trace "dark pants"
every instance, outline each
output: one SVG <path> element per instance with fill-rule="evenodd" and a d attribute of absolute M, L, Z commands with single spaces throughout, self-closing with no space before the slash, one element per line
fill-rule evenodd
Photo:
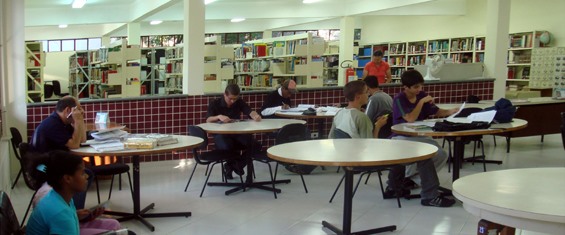
<path fill-rule="evenodd" d="M 422 189 L 420 194 L 422 199 L 433 199 L 438 195 L 439 181 L 432 159 L 427 159 L 420 161 L 416 162 L 417 169 L 419 173 L 421 181 L 421 185 Z M 391 188 L 395 190 L 399 190 L 402 186 L 402 181 L 405 176 L 405 165 L 398 165 L 392 167 L 389 173 L 388 178 L 388 184 Z"/>
<path fill-rule="evenodd" d="M 215 134 L 214 139 L 216 146 L 215 148 L 219 150 L 225 150 L 244 151 L 243 160 L 238 165 L 241 167 L 245 166 L 246 160 L 253 154 L 255 154 L 261 151 L 261 145 L 258 141 L 254 140 L 251 134 Z M 227 163 L 232 164 L 241 159 L 235 159 Z"/>
<path fill-rule="evenodd" d="M 88 179 L 87 186 L 86 190 L 75 194 L 73 197 L 73 199 L 76 209 L 83 209 L 85 206 L 86 194 L 88 189 L 92 183 L 92 182 L 94 178 L 94 174 L 90 169 L 86 168 L 85 167 L 85 172 L 88 176 Z"/>

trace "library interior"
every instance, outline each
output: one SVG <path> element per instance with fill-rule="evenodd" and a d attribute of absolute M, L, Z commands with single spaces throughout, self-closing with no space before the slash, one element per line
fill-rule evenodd
<path fill-rule="evenodd" d="M 120 226 L 138 234 L 288 234 L 351 234 L 351 231 L 396 223 L 393 234 L 490 234 L 481 230 L 495 230 L 507 234 L 565 234 L 565 204 L 529 209 L 520 204 L 545 199 L 517 198 L 501 204 L 499 210 L 483 205 L 487 199 L 471 199 L 473 193 L 461 189 L 462 182 L 474 183 L 470 177 L 525 168 L 563 168 L 565 140 L 565 30 L 561 14 L 565 11 L 565 1 L 559 0 L 230 0 L 23 0 L 2 0 L 0 4 L 0 94 L 1 107 L 0 176 L 2 199 L 9 197 L 20 227 L 28 223 L 33 210 L 29 206 L 38 189 L 28 184 L 28 174 L 20 142 L 33 144 L 38 126 L 51 115 L 62 113 L 58 108 L 64 97 L 73 96 L 78 103 L 65 115 L 75 128 L 88 131 L 88 138 L 97 138 L 95 133 L 118 133 L 121 143 L 102 147 L 109 150 L 86 147 L 71 150 L 100 173 L 100 180 L 87 189 L 86 208 L 100 204 L 100 195 L 109 194 L 109 218 L 120 218 L 111 211 L 135 211 Z M 380 83 L 376 92 L 367 84 L 369 94 L 383 93 L 395 100 L 409 89 L 403 75 L 414 70 L 423 76 L 423 92 L 433 98 L 430 104 L 440 110 L 498 109 L 499 99 L 511 100 L 515 122 L 490 124 L 488 129 L 475 131 L 473 135 L 400 129 L 405 121 L 398 122 L 391 106 L 388 124 L 380 128 L 391 136 L 409 136 L 428 139 L 449 157 L 436 171 L 440 186 L 456 204 L 444 209 L 422 207 L 420 199 L 409 200 L 410 196 L 385 201 L 386 178 L 393 170 L 374 170 L 371 178 L 358 166 L 383 167 L 380 155 L 370 164 L 343 160 L 331 162 L 323 156 L 310 161 L 300 155 L 315 146 L 323 147 L 312 154 L 334 156 L 324 139 L 333 137 L 340 111 L 351 107 L 346 85 L 374 74 Z M 213 173 L 215 160 L 203 164 L 195 159 L 204 150 L 217 151 L 220 135 L 251 136 L 261 147 L 262 158 L 251 156 L 237 193 L 227 192 L 224 187 L 200 187 L 221 184 L 239 185 L 238 163 L 221 160 Z M 287 125 L 303 125 L 311 145 L 278 153 L 276 146 L 286 142 L 277 137 Z M 263 119 L 255 123 L 219 119 L 211 126 L 210 119 L 219 109 L 232 107 L 230 101 L 245 103 L 243 119 Z M 396 163 L 409 164 L 410 143 L 394 150 L 398 140 L 393 137 L 385 152 L 406 154 Z M 114 176 L 95 167 L 120 166 L 119 189 L 112 192 Z M 406 177 L 416 184 L 411 194 L 423 193 L 425 181 L 417 174 Z M 155 218 L 167 211 L 189 211 L 186 217 Z M 73 120 L 75 109 L 81 109 L 84 126 L 77 127 Z M 322 166 L 305 173 L 294 168 L 292 164 Z M 277 103 L 276 107 L 265 107 L 272 94 L 279 94 Z M 277 173 L 273 164 L 277 164 L 280 179 L 291 179 L 285 184 L 275 184 Z M 506 182 L 496 181 L 491 191 L 502 191 Z M 357 185 L 350 196 L 347 189 L 351 176 Z M 335 191 L 340 179 L 346 182 L 343 191 Z M 155 200 L 148 212 L 138 207 Z M 362 148 L 350 149 L 363 159 Z M 565 190 L 565 183 L 556 183 L 555 190 Z M 122 177 L 125 172 L 132 175 L 133 183 Z M 214 100 L 226 106 L 215 110 Z M 229 169 L 233 170 L 235 178 L 228 181 Z M 383 150 L 367 148 L 377 156 Z M 199 127 L 205 136 L 195 137 Z M 231 89 L 235 84 L 239 89 L 236 95 Z M 337 200 L 327 202 L 333 192 Z M 466 163 L 471 152 L 473 164 Z M 419 161 L 428 155 L 413 156 Z M 262 179 L 274 184 L 260 184 Z"/>

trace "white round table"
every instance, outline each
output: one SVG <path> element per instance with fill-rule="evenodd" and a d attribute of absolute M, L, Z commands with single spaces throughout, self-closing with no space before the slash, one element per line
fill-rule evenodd
<path fill-rule="evenodd" d="M 286 112 L 278 111 L 274 114 L 279 117 L 298 119 L 308 120 L 309 119 L 313 119 L 317 121 L 318 129 L 318 138 L 321 139 L 322 137 L 326 119 L 335 117 L 335 112 L 316 112 L 316 115 L 305 115 L 301 112 Z"/>
<path fill-rule="evenodd" d="M 410 163 L 431 158 L 437 152 L 438 148 L 430 144 L 401 140 L 377 139 L 326 139 L 322 140 L 313 140 L 287 143 L 270 147 L 267 151 L 270 158 L 279 161 L 296 164 L 331 166 L 343 166 L 345 170 L 344 204 L 343 215 L 343 228 L 340 229 L 325 221 L 322 222 L 323 226 L 338 234 L 369 234 L 396 230 L 396 226 L 390 226 L 352 233 L 351 230 L 351 222 L 353 190 L 353 174 L 352 167 L 393 165 L 406 163 Z"/>
<path fill-rule="evenodd" d="M 463 207 L 470 213 L 483 219 L 510 227 L 552 234 L 565 234 L 565 168 L 537 168 L 515 169 L 487 172 L 463 177 L 453 182 L 453 195 L 463 202 Z"/>
<path fill-rule="evenodd" d="M 204 123 L 196 125 L 204 129 L 209 134 L 244 134 L 267 133 L 276 131 L 289 124 L 304 124 L 307 122 L 303 120 L 285 119 L 263 119 L 260 121 L 246 120 L 242 120 L 230 123 Z M 252 159 L 248 158 L 247 171 L 246 179 L 244 184 L 228 182 L 211 182 L 207 184 L 210 186 L 234 186 L 236 187 L 226 191 L 225 196 L 241 190 L 245 191 L 246 188 L 256 188 L 264 190 L 273 191 L 276 193 L 281 193 L 280 189 L 274 189 L 271 187 L 265 187 L 264 185 L 274 183 L 270 181 L 253 182 L 253 168 Z M 274 184 L 283 183 L 289 183 L 291 180 L 276 180 Z"/>
<path fill-rule="evenodd" d="M 408 136 L 419 136 L 442 137 L 453 137 L 454 144 L 453 159 L 452 180 L 454 181 L 459 178 L 460 167 L 464 157 L 464 146 L 468 136 L 486 135 L 509 132 L 525 128 L 527 126 L 528 122 L 522 119 L 513 118 L 512 122 L 507 123 L 493 124 L 487 129 L 479 129 L 460 131 L 453 131 L 449 132 L 441 131 L 434 131 L 430 128 L 420 129 L 411 127 L 412 123 L 404 123 L 395 125 L 391 127 L 392 131 L 397 134 Z M 438 119 L 436 120 L 428 120 L 431 121 L 442 121 L 442 119 Z"/>
<path fill-rule="evenodd" d="M 82 156 L 91 156 L 108 155 L 121 157 L 124 156 L 132 156 L 133 176 L 133 213 L 125 212 L 108 212 L 108 214 L 122 216 L 121 221 L 133 219 L 140 221 L 152 231 L 155 230 L 154 226 L 149 223 L 144 217 L 161 217 L 184 216 L 191 216 L 191 212 L 159 213 L 146 213 L 148 210 L 153 209 L 155 204 L 152 203 L 143 209 L 140 208 L 140 171 L 139 156 L 160 153 L 166 153 L 174 151 L 191 149 L 200 145 L 203 141 L 203 139 L 192 136 L 172 135 L 178 139 L 178 143 L 162 146 L 158 146 L 152 149 L 129 149 L 118 151 L 97 152 L 93 147 L 83 147 L 76 149 L 71 149 L 70 151 L 75 154 Z"/>

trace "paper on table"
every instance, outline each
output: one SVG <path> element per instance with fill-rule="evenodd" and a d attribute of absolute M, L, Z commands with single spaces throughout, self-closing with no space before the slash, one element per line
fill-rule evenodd
<path fill-rule="evenodd" d="M 460 123 L 470 123 L 475 121 L 486 122 L 490 123 L 493 120 L 496 113 L 496 110 L 491 110 L 489 111 L 479 112 L 471 114 L 468 117 L 464 118 L 447 118 L 446 120 L 451 122 Z"/>
<path fill-rule="evenodd" d="M 117 130 L 121 130 L 125 128 L 127 126 L 121 125 L 123 126 L 119 126 L 110 128 L 101 128 L 96 132 L 101 133 L 108 132 Z M 98 124 L 97 126 L 103 127 L 103 125 Z"/>
<path fill-rule="evenodd" d="M 465 102 L 463 102 L 463 103 L 457 112 L 453 114 L 448 117 L 447 118 L 447 119 L 454 118 L 465 108 Z"/>
<path fill-rule="evenodd" d="M 324 114 L 329 115 L 336 115 L 337 113 L 341 108 L 333 107 L 326 107 L 326 113 Z"/>
<path fill-rule="evenodd" d="M 417 122 L 409 123 L 405 123 L 406 126 L 421 126 L 434 127 L 436 122 L 434 121 L 415 121 Z"/>
<path fill-rule="evenodd" d="M 315 105 L 311 104 L 300 104 L 296 107 L 301 108 L 307 108 L 305 109 L 310 108 L 315 108 Z"/>
<path fill-rule="evenodd" d="M 295 108 L 283 109 L 279 110 L 279 112 L 285 112 L 283 113 L 294 112 L 302 112 L 308 109 L 307 107 L 293 107 Z"/>

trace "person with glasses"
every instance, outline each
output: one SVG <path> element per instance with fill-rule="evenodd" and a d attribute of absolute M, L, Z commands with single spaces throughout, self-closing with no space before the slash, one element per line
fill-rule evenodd
<path fill-rule="evenodd" d="M 230 84 L 225 89 L 223 96 L 219 98 L 211 100 L 209 104 L 206 116 L 206 122 L 211 123 L 225 123 L 234 122 L 242 119 L 242 115 L 248 116 L 250 118 L 255 121 L 261 121 L 261 117 L 257 112 L 252 110 L 248 104 L 240 98 L 240 87 L 236 84 Z M 244 155 L 250 154 L 251 150 L 256 151 L 260 150 L 261 146 L 260 143 L 253 139 L 252 134 L 214 134 L 214 140 L 216 145 L 216 149 L 223 150 L 245 150 Z M 226 177 L 233 180 L 232 171 L 239 175 L 243 175 L 246 163 L 245 159 L 236 159 L 226 162 L 224 169 Z"/>
<path fill-rule="evenodd" d="M 287 79 L 281 84 L 279 88 L 269 93 L 266 98 L 262 106 L 261 111 L 261 115 L 265 118 L 270 118 L 274 117 L 275 112 L 282 110 L 289 109 L 291 105 L 291 98 L 292 94 L 296 94 L 298 92 L 297 85 L 295 81 L 291 79 Z"/>

